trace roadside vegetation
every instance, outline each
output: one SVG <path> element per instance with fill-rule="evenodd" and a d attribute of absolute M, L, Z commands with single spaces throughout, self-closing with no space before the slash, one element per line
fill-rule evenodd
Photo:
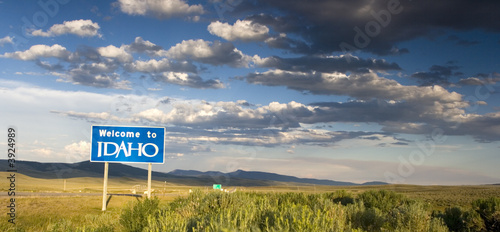
<path fill-rule="evenodd" d="M 212 186 L 200 186 L 176 185 L 162 181 L 153 181 L 156 198 L 137 200 L 133 197 L 117 196 L 110 199 L 107 212 L 102 212 L 102 178 L 96 178 L 46 179 L 34 178 L 19 174 L 19 187 L 16 193 L 16 225 L 8 224 L 7 207 L 0 215 L 0 231 L 178 231 L 431 231 L 500 231 L 500 185 L 452 186 L 383 185 L 375 186 L 330 186 L 296 185 L 289 183 L 273 186 L 247 187 L 237 187 L 237 192 L 227 193 L 211 190 Z M 130 193 L 133 186 L 144 185 L 145 181 L 141 179 L 121 178 L 110 178 L 108 190 L 112 193 Z M 0 198 L 4 206 L 8 205 L 10 197 L 6 194 Z M 55 193 L 68 195 L 60 196 L 50 195 Z"/>
<path fill-rule="evenodd" d="M 30 198 L 20 199 L 20 206 L 29 203 L 31 211 L 43 211 L 46 206 L 47 212 L 36 217 L 27 213 L 20 214 L 16 228 L 2 222 L 1 231 L 500 231 L 500 198 L 494 197 L 475 199 L 471 204 L 447 207 L 442 210 L 436 210 L 433 205 L 421 199 L 411 198 L 403 194 L 387 190 L 369 190 L 358 193 L 342 190 L 318 193 L 290 192 L 243 192 L 227 193 L 216 191 L 207 192 L 198 189 L 186 196 L 173 199 L 156 197 L 151 199 L 133 200 L 128 198 L 112 199 L 108 212 L 100 212 L 99 205 L 81 203 L 86 199 L 72 197 L 56 200 Z M 71 208 L 64 216 L 51 217 L 50 205 L 60 211 Z M 30 211 L 29 207 L 24 209 L 19 208 L 19 212 Z M 98 202 L 99 197 L 92 197 L 91 201 Z M 44 201 L 53 205 L 40 204 Z"/>
<path fill-rule="evenodd" d="M 126 231 L 437 231 L 500 231 L 500 198 L 478 199 L 466 210 L 458 207 L 448 208 L 443 212 L 431 210 L 430 206 L 419 200 L 410 199 L 401 194 L 390 191 L 382 190 L 363 192 L 356 197 L 345 191 L 316 194 L 294 193 L 240 193 L 228 194 L 216 192 L 204 193 L 197 191 L 191 194 L 186 198 L 179 198 L 161 208 L 158 199 L 146 200 L 124 209 L 120 218 L 120 223 Z"/>

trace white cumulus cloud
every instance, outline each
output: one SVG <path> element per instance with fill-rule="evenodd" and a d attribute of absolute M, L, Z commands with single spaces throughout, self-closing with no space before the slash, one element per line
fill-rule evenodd
<path fill-rule="evenodd" d="M 191 59 L 200 62 L 213 65 L 229 65 L 235 67 L 248 67 L 250 63 L 254 61 L 255 58 L 242 53 L 241 51 L 234 47 L 233 43 L 224 43 L 217 41 L 212 42 L 199 39 L 197 40 L 185 40 L 172 47 L 167 51 L 160 52 L 159 54 L 175 59 Z"/>
<path fill-rule="evenodd" d="M 71 54 L 66 48 L 58 44 L 50 46 L 46 45 L 34 45 L 29 49 L 25 51 L 18 51 L 11 53 L 6 53 L 0 56 L 1 57 L 12 58 L 20 60 L 35 60 L 44 57 L 48 58 L 50 57 L 62 59 L 67 60 Z"/>
<path fill-rule="evenodd" d="M 87 20 L 79 19 L 81 20 L 65 21 L 61 24 L 56 24 L 50 27 L 48 31 L 42 31 L 41 29 L 30 32 L 33 36 L 52 37 L 67 34 L 72 34 L 77 35 L 83 37 L 91 37 L 95 36 L 102 37 L 99 33 L 100 26 L 96 23 L 91 20 Z"/>
<path fill-rule="evenodd" d="M 89 142 L 85 141 L 79 141 L 81 142 L 76 142 L 68 145 L 64 147 L 65 151 L 67 156 L 70 155 L 76 160 L 83 160 L 88 159 L 88 157 L 90 153 L 90 149 L 91 145 Z"/>
<path fill-rule="evenodd" d="M 232 25 L 227 23 L 223 23 L 219 21 L 213 22 L 208 26 L 208 31 L 212 34 L 220 37 L 230 41 L 240 40 L 248 42 L 251 41 L 263 41 L 269 38 L 269 27 L 247 20 L 238 20 Z"/>
<path fill-rule="evenodd" d="M 187 86 L 192 88 L 205 89 L 216 89 L 225 88 L 225 85 L 220 81 L 216 79 L 203 80 L 200 76 L 192 74 L 177 72 L 165 72 L 154 77 L 156 81 L 161 81 L 167 83 L 174 84 L 182 86 Z"/>
<path fill-rule="evenodd" d="M 0 38 L 0 46 L 2 46 L 2 47 L 6 44 L 13 44 L 13 38 L 9 36 L 4 36 L 6 37 Z"/>
<path fill-rule="evenodd" d="M 127 52 L 123 46 L 119 48 L 112 45 L 110 45 L 106 47 L 101 47 L 97 49 L 98 52 L 101 56 L 110 58 L 114 58 L 120 62 L 125 63 L 127 63 L 132 62 L 133 58 L 131 54 Z"/>

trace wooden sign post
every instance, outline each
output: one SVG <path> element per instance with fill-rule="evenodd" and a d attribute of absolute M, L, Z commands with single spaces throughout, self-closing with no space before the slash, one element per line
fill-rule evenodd
<path fill-rule="evenodd" d="M 151 197 L 151 184 L 152 168 L 152 163 L 149 163 L 148 166 L 148 188 L 147 192 L 148 190 L 147 195 L 148 199 L 152 198 Z"/>
<path fill-rule="evenodd" d="M 105 162 L 104 176 L 103 193 L 103 200 L 102 211 L 106 211 L 107 203 L 107 193 L 108 177 L 109 163 L 107 162 Z"/>

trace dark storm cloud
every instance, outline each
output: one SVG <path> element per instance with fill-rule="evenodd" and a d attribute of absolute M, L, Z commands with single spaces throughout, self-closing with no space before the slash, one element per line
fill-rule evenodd
<path fill-rule="evenodd" d="M 273 147 L 288 145 L 304 145 L 325 146 L 323 147 L 333 146 L 340 141 L 352 139 L 373 140 L 373 138 L 382 139 L 389 139 L 397 141 L 394 145 L 407 145 L 406 141 L 395 137 L 391 133 L 377 132 L 347 131 L 341 131 L 329 132 L 304 129 L 299 129 L 279 130 L 270 128 L 242 130 L 226 130 L 222 131 L 212 130 L 204 130 L 181 127 L 171 128 L 167 131 L 174 131 L 169 138 L 173 140 L 187 140 L 193 143 L 207 142 L 207 138 L 210 143 L 228 145 L 256 146 Z"/>
<path fill-rule="evenodd" d="M 450 92 L 439 86 L 426 86 L 422 87 L 416 86 L 405 86 L 400 84 L 394 80 L 381 77 L 372 72 L 358 73 L 353 73 L 349 75 L 338 73 L 333 74 L 329 73 L 311 72 L 297 72 L 278 70 L 271 70 L 263 73 L 251 73 L 244 77 L 239 77 L 250 83 L 271 86 L 286 86 L 287 88 L 319 95 L 339 95 L 348 96 L 363 100 L 379 99 L 414 102 L 420 104 L 426 104 L 435 102 L 452 103 L 458 103 L 462 102 L 462 96 L 454 92 Z"/>
<path fill-rule="evenodd" d="M 469 120 L 466 120 L 458 126 L 456 130 L 450 129 L 448 133 L 452 134 L 461 135 L 472 135 L 477 141 L 481 142 L 485 142 L 500 141 L 500 113 L 490 113 L 483 115 L 479 115 Z"/>
<path fill-rule="evenodd" d="M 258 2 L 253 6 L 256 11 L 268 12 L 247 17 L 261 24 L 269 26 L 278 32 L 296 35 L 301 38 L 289 41 L 303 41 L 310 46 L 307 51 L 300 51 L 290 44 L 290 51 L 312 54 L 317 53 L 327 53 L 346 50 L 359 49 L 381 55 L 393 54 L 394 49 L 399 43 L 417 38 L 430 36 L 436 34 L 441 29 L 467 30 L 482 29 L 489 31 L 500 31 L 500 14 L 494 9 L 500 9 L 500 2 L 493 0 L 474 2 L 466 0 L 420 1 L 393 0 L 387 1 L 355 0 L 351 1 L 333 0 L 316 0 L 312 1 L 290 0 L 267 0 Z M 460 45 L 472 45 L 476 41 L 469 41 L 463 40 Z M 339 47 L 343 42 L 352 46 L 348 49 Z M 287 45 L 281 44 L 282 49 Z"/>
<path fill-rule="evenodd" d="M 286 37 L 277 37 L 266 40 L 266 43 L 269 47 L 282 49 L 292 51 L 290 52 L 297 53 L 301 53 L 306 54 L 310 53 L 310 47 L 305 42 L 288 38 Z"/>
<path fill-rule="evenodd" d="M 282 70 L 307 72 L 311 71 L 326 72 L 349 72 L 347 71 L 356 72 L 365 69 L 380 71 L 401 70 L 398 64 L 394 63 L 390 63 L 384 60 L 376 59 L 364 59 L 345 55 L 347 56 L 335 57 L 326 57 L 308 56 L 297 58 L 283 58 L 275 56 L 267 58 L 260 66 L 280 69 Z"/>
<path fill-rule="evenodd" d="M 455 108 L 451 105 L 444 104 L 439 106 L 433 105 L 428 105 L 414 104 L 406 102 L 390 103 L 383 101 L 371 101 L 367 102 L 355 102 L 339 103 L 327 102 L 310 104 L 313 106 L 320 106 L 314 112 L 314 116 L 301 119 L 303 123 L 332 122 L 373 122 L 382 125 L 382 131 L 389 133 L 424 134 L 430 134 L 436 129 L 442 130 L 445 135 L 467 135 L 472 136 L 477 142 L 491 142 L 500 140 L 500 113 L 493 113 L 482 115 L 470 114 L 463 116 L 464 111 Z"/>
<path fill-rule="evenodd" d="M 398 102 L 373 100 L 371 101 L 354 101 L 343 103 L 328 102 L 314 103 L 310 105 L 315 107 L 314 116 L 300 119 L 302 123 L 335 122 L 377 123 L 384 126 L 383 131 L 390 133 L 398 133 L 423 134 L 430 131 L 420 127 L 425 126 L 435 127 L 444 125 L 447 121 L 457 123 L 456 121 L 464 111 L 454 107 L 454 104 L 416 104 L 409 102 Z"/>
<path fill-rule="evenodd" d="M 422 112 L 426 107 L 413 104 L 404 103 L 398 103 L 392 104 L 385 101 L 375 100 L 366 102 L 364 101 L 353 101 L 344 103 L 328 102 L 313 103 L 310 105 L 321 107 L 316 110 L 315 118 L 309 119 L 318 122 L 375 122 L 379 123 L 387 121 L 405 121 L 403 122 L 419 121 L 423 120 L 422 118 L 418 119 L 418 112 Z"/>
<path fill-rule="evenodd" d="M 485 143 L 500 141 L 500 127 L 498 126 L 500 123 L 500 115 L 497 113 L 490 113 L 492 114 L 480 115 L 468 115 L 468 117 L 457 120 L 448 121 L 446 120 L 434 120 L 427 123 L 417 122 L 405 122 L 389 121 L 381 123 L 383 131 L 390 133 L 421 134 L 431 134 L 437 130 L 442 131 L 443 135 L 462 136 L 471 136 L 475 141 Z"/>
<path fill-rule="evenodd" d="M 450 83 L 449 78 L 453 76 L 458 76 L 462 74 L 462 73 L 458 72 L 454 72 L 460 68 L 458 66 L 452 65 L 443 66 L 439 65 L 434 65 L 429 68 L 429 71 L 423 72 L 418 72 L 411 75 L 412 78 L 414 78 L 418 79 L 422 86 L 429 86 L 437 84 L 442 85 L 449 85 Z"/>

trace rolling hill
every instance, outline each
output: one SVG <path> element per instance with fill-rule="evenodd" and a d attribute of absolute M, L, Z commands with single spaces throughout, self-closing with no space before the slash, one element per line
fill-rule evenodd
<path fill-rule="evenodd" d="M 325 180 L 306 178 L 299 178 L 292 176 L 283 175 L 272 173 L 252 171 L 248 171 L 238 170 L 234 172 L 227 173 L 217 172 L 203 172 L 191 170 L 175 170 L 168 173 L 171 174 L 181 176 L 201 177 L 208 176 L 217 177 L 218 175 L 221 179 L 224 178 L 233 178 L 253 180 L 263 180 L 279 182 L 307 184 L 322 185 L 338 186 L 342 186 L 359 185 L 351 182 L 346 182 L 329 180 Z M 383 183 L 381 182 L 377 182 L 378 184 Z M 376 183 L 375 181 L 370 183 Z"/>
<path fill-rule="evenodd" d="M 264 172 L 248 171 L 238 170 L 234 172 L 224 173 L 215 171 L 203 172 L 192 170 L 175 170 L 168 173 L 158 172 L 153 171 L 152 176 L 154 180 L 166 181 L 179 184 L 203 186 L 209 186 L 215 183 L 234 186 L 263 186 L 280 185 L 290 183 L 309 185 L 351 186 L 356 185 L 377 185 L 388 184 L 383 182 L 370 182 L 359 184 L 348 182 L 337 181 L 306 178 L 297 178 L 297 177 Z M 81 177 L 103 177 L 104 163 L 85 161 L 71 164 L 65 163 L 44 163 L 29 161 L 21 161 L 17 160 L 16 165 L 18 172 L 31 177 L 49 179 L 61 179 Z M 109 177 L 124 177 L 142 179 L 147 179 L 147 170 L 119 163 L 109 163 Z M 0 160 L 0 162 L 8 163 L 6 160 Z M 0 170 L 5 172 L 5 166 Z"/>

